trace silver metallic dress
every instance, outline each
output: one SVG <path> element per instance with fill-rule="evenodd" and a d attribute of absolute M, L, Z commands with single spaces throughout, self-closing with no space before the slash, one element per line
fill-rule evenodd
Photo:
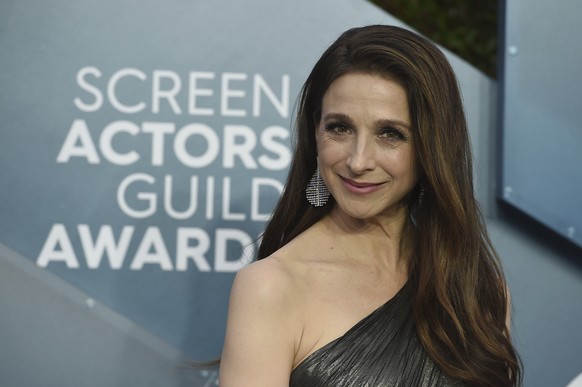
<path fill-rule="evenodd" d="M 412 297 L 411 286 L 407 283 L 393 298 L 360 321 L 341 337 L 331 342 L 313 353 L 299 364 L 292 372 L 290 379 L 290 387 L 436 387 L 462 386 L 445 375 L 428 356 L 418 339 L 412 315 Z"/>

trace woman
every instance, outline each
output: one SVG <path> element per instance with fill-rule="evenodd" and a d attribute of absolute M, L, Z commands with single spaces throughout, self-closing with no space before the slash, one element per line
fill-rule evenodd
<path fill-rule="evenodd" d="M 518 358 L 509 338 L 508 319 L 508 294 L 499 261 L 491 246 L 474 197 L 469 139 L 457 81 L 446 58 L 432 43 L 407 30 L 390 26 L 370 26 L 348 30 L 324 52 L 303 87 L 298 111 L 296 145 L 285 190 L 263 235 L 258 261 L 238 272 L 233 285 L 220 373 L 221 387 L 264 386 L 514 386 L 520 384 L 521 372 Z"/>

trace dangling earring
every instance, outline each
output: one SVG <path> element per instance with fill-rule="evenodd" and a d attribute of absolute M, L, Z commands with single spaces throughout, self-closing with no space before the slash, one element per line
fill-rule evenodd
<path fill-rule="evenodd" d="M 330 195 L 330 191 L 323 180 L 320 175 L 319 162 L 317 165 L 316 171 L 307 186 L 306 191 L 306 196 L 309 203 L 316 207 L 324 206 L 327 202 Z"/>
<path fill-rule="evenodd" d="M 417 207 L 420 208 L 422 205 L 424 195 L 425 191 L 424 187 L 421 183 L 420 188 L 420 190 L 417 203 Z"/>
<path fill-rule="evenodd" d="M 415 205 L 412 205 L 410 209 L 409 215 L 413 225 L 418 228 L 416 217 L 418 211 L 422 206 L 424 196 L 425 192 L 424 186 L 420 183 L 420 188 L 417 200 Z"/>

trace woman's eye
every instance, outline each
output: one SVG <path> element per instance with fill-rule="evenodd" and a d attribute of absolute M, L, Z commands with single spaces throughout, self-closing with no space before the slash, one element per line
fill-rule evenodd
<path fill-rule="evenodd" d="M 386 129 L 381 130 L 380 137 L 390 141 L 398 141 L 405 140 L 406 136 L 400 131 L 396 129 L 392 128 L 386 128 Z"/>
<path fill-rule="evenodd" d="M 328 123 L 324 124 L 324 129 L 329 132 L 333 134 L 343 134 L 351 132 L 349 128 L 346 124 L 334 122 L 335 123 Z"/>

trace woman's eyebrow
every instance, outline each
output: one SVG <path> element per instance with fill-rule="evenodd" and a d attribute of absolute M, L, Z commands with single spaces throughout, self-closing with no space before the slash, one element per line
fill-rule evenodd
<path fill-rule="evenodd" d="M 390 119 L 381 119 L 376 122 L 377 126 L 381 127 L 386 126 L 399 126 L 404 128 L 408 130 L 410 130 L 411 127 L 409 123 L 400 120 Z"/>
<path fill-rule="evenodd" d="M 333 112 L 325 115 L 323 118 L 324 121 L 331 120 L 329 119 L 335 120 L 348 122 L 352 122 L 352 120 L 350 116 L 346 114 L 342 113 L 333 113 Z"/>
<path fill-rule="evenodd" d="M 411 125 L 407 122 L 395 119 L 381 119 L 375 122 L 378 127 L 397 126 L 404 128 L 410 131 Z M 348 114 L 342 113 L 336 113 L 332 112 L 327 114 L 323 117 L 323 121 L 331 120 L 335 120 L 350 123 L 352 122 L 352 118 Z"/>

